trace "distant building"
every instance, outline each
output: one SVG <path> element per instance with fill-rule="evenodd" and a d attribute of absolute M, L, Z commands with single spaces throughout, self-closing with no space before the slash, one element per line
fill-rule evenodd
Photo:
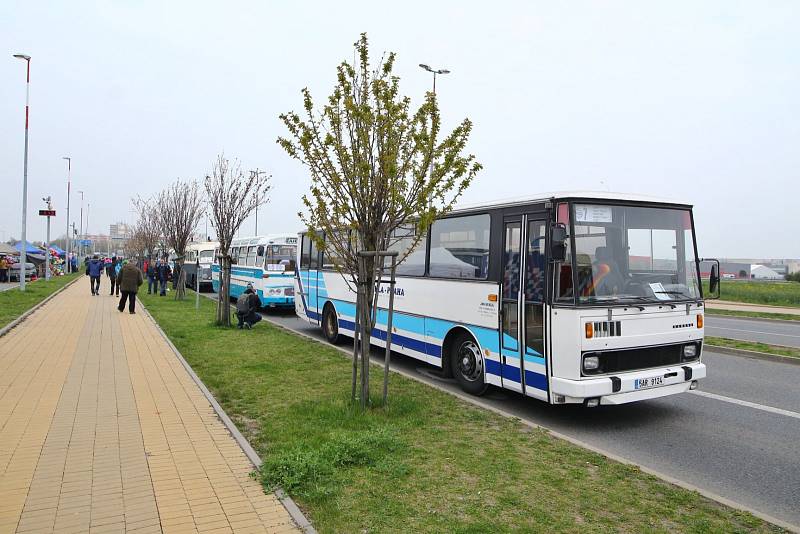
<path fill-rule="evenodd" d="M 744 279 L 765 278 L 761 276 L 754 276 L 754 267 L 757 266 L 763 267 L 776 274 L 778 278 L 782 278 L 787 274 L 791 274 L 800 271 L 800 260 L 796 259 L 776 259 L 754 258 L 720 258 L 722 277 L 729 278 L 739 278 Z M 760 273 L 768 273 L 762 269 Z"/>
<path fill-rule="evenodd" d="M 122 222 L 118 222 L 115 224 L 111 224 L 109 228 L 109 237 L 113 240 L 124 240 L 129 239 L 132 233 L 132 228 L 127 224 Z"/>

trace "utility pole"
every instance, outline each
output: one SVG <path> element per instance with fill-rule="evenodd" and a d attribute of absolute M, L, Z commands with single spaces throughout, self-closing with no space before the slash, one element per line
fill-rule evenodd
<path fill-rule="evenodd" d="M 50 270 L 50 227 L 51 217 L 55 215 L 55 210 L 52 209 L 51 197 L 49 196 L 41 199 L 47 203 L 47 209 L 38 211 L 40 216 L 46 216 L 47 220 L 47 228 L 45 248 L 46 248 L 45 276 L 45 280 L 50 280 L 51 275 Z"/>
<path fill-rule="evenodd" d="M 23 191 L 22 208 L 22 226 L 21 237 L 20 266 L 19 285 L 21 291 L 25 291 L 25 285 L 26 263 L 27 259 L 26 254 L 27 243 L 26 230 L 27 206 L 27 185 L 28 163 L 29 115 L 29 99 L 30 77 L 30 64 L 31 56 L 23 54 L 14 54 L 15 59 L 16 58 L 25 60 L 27 65 L 26 82 L 25 128 L 24 155 Z"/>
<path fill-rule="evenodd" d="M 66 210 L 66 248 L 65 257 L 66 265 L 69 265 L 70 253 L 72 249 L 72 241 L 70 231 L 70 201 L 71 179 L 71 157 L 65 157 L 67 156 L 61 158 L 68 161 L 68 184 Z M 70 272 L 68 268 L 66 272 Z"/>
<path fill-rule="evenodd" d="M 80 222 L 79 232 L 78 236 L 80 241 L 79 246 L 79 257 L 84 257 L 83 242 L 83 211 L 84 195 L 84 191 L 77 191 L 81 196 Z"/>

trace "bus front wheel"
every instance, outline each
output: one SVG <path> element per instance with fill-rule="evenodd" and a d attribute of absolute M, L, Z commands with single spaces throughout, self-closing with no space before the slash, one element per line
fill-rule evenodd
<path fill-rule="evenodd" d="M 338 319 L 335 311 L 332 305 L 325 306 L 323 313 L 323 319 L 322 323 L 323 333 L 328 342 L 335 345 L 339 343 L 340 339 L 338 328 Z"/>
<path fill-rule="evenodd" d="M 458 382 L 461 388 L 467 393 L 475 395 L 482 395 L 486 390 L 488 386 L 485 381 L 485 377 L 484 360 L 481 354 L 480 348 L 472 336 L 466 333 L 461 333 L 452 345 L 450 360 L 452 373 Z"/>

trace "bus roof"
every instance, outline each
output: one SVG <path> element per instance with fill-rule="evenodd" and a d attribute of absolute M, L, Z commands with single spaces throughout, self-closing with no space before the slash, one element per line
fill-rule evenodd
<path fill-rule="evenodd" d="M 587 199 L 592 200 L 612 200 L 673 205 L 683 207 L 693 207 L 690 203 L 652 196 L 599 191 L 563 191 L 557 192 L 544 193 L 528 196 L 508 198 L 483 202 L 460 205 L 455 206 L 452 212 L 471 211 L 480 209 L 522 205 L 556 199 L 557 200 Z"/>
<path fill-rule="evenodd" d="M 233 246 L 271 244 L 269 243 L 296 245 L 297 241 L 297 234 L 289 233 L 282 233 L 280 234 L 268 234 L 256 236 L 242 237 L 233 239 L 231 245 Z M 286 243 L 288 239 L 290 242 Z"/>
<path fill-rule="evenodd" d="M 189 244 L 186 248 L 186 250 L 199 250 L 197 251 L 206 250 L 213 250 L 219 246 L 219 243 L 216 241 L 208 241 L 204 242 L 194 242 Z"/>

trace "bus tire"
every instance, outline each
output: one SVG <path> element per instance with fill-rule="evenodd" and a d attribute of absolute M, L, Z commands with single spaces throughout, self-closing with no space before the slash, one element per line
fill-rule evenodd
<path fill-rule="evenodd" d="M 485 369 L 484 360 L 481 354 L 480 348 L 475 340 L 470 334 L 464 332 L 457 335 L 451 347 L 450 361 L 452 373 L 462 389 L 469 394 L 480 396 L 487 390 L 488 386 L 485 380 Z"/>
<path fill-rule="evenodd" d="M 323 313 L 322 328 L 324 336 L 329 343 L 336 345 L 340 343 L 341 339 L 339 332 L 337 315 L 333 305 L 327 303 L 324 308 Z"/>

